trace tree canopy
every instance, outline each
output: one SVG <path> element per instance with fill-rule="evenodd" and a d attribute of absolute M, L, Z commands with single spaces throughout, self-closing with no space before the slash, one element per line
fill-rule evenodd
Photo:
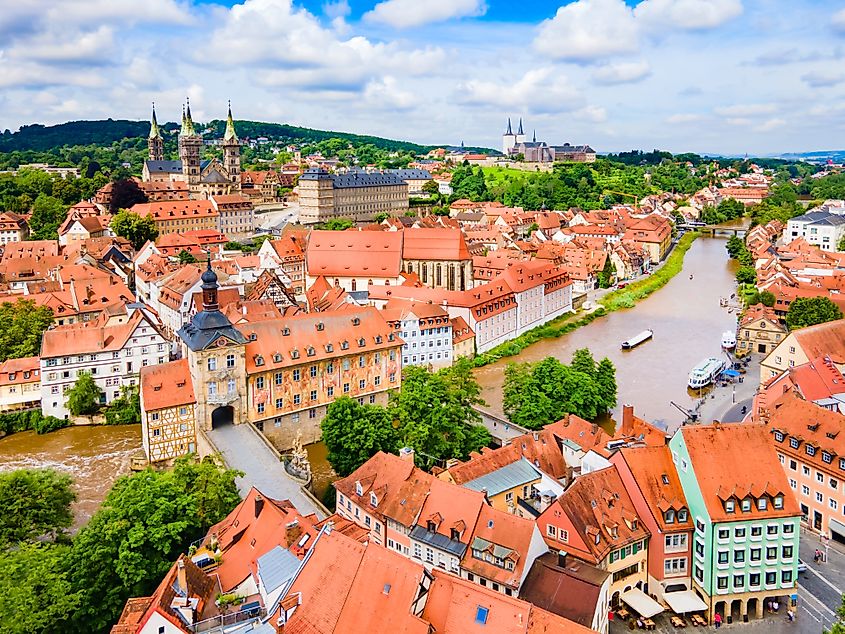
<path fill-rule="evenodd" d="M 788 327 L 792 330 L 836 320 L 843 319 L 843 312 L 833 301 L 826 297 L 798 297 L 791 303 L 785 319 Z"/>
<path fill-rule="evenodd" d="M 9 359 L 36 356 L 40 354 L 42 335 L 53 322 L 54 318 L 52 311 L 48 308 L 43 306 L 37 308 L 33 300 L 19 299 L 15 302 L 3 302 L 0 306 L 0 362 Z"/>
<path fill-rule="evenodd" d="M 75 416 L 95 414 L 99 409 L 101 405 L 101 399 L 104 395 L 103 391 L 97 386 L 90 372 L 80 372 L 74 385 L 67 391 L 66 404 L 70 412 Z"/>
<path fill-rule="evenodd" d="M 109 213 L 116 214 L 122 209 L 128 209 L 137 204 L 144 203 L 148 200 L 146 195 L 135 180 L 131 178 L 116 179 L 112 182 L 111 197 L 109 205 Z"/>
<path fill-rule="evenodd" d="M 126 238 L 136 250 L 141 248 L 148 241 L 153 241 L 158 237 L 159 232 L 152 217 L 148 216 L 143 218 L 137 214 L 124 209 L 112 217 L 111 226 L 116 235 Z"/>
<path fill-rule="evenodd" d="M 322 439 L 328 450 L 328 460 L 337 474 L 342 477 L 347 476 L 379 451 L 394 453 L 399 449 L 399 432 L 393 425 L 390 414 L 385 408 L 373 405 L 360 405 L 357 400 L 347 397 L 342 397 L 329 404 L 325 418 L 321 422 Z"/>
<path fill-rule="evenodd" d="M 589 349 L 578 349 L 574 354 L 570 365 L 565 365 L 552 356 L 535 363 L 509 364 L 506 369 L 503 390 L 504 411 L 512 422 L 530 429 L 538 429 L 562 418 L 567 414 L 574 414 L 590 421 L 615 406 L 617 401 L 617 387 L 615 375 L 615 368 L 609 359 L 604 358 L 597 365 Z"/>
<path fill-rule="evenodd" d="M 54 538 L 70 527 L 73 519 L 70 506 L 77 496 L 72 489 L 72 480 L 69 476 L 50 469 L 21 469 L 13 471 L 0 473 L 0 508 L 4 509 L 0 517 L 0 549 L 8 547 L 22 541 L 31 541 L 45 536 Z"/>
<path fill-rule="evenodd" d="M 58 228 L 65 219 L 68 206 L 53 196 L 43 194 L 39 194 L 32 205 L 32 214 L 29 221 L 31 239 L 40 240 L 53 240 L 58 239 Z"/>
<path fill-rule="evenodd" d="M 106 410 L 105 415 L 107 424 L 116 425 L 137 424 L 141 422 L 141 412 L 139 391 L 138 386 L 122 386 L 120 392 L 120 396 L 112 401 Z"/>

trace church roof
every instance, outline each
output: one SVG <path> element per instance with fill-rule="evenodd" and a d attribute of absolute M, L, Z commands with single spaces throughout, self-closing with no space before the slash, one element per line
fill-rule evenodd
<path fill-rule="evenodd" d="M 150 173 L 182 173 L 182 160 L 146 160 L 145 164 Z M 201 170 L 208 166 L 211 161 L 207 159 L 201 161 L 200 166 Z"/>
<path fill-rule="evenodd" d="M 224 134 L 224 141 L 232 141 L 237 142 L 238 138 L 235 131 L 233 119 L 231 109 L 231 104 L 229 104 L 225 133 Z"/>

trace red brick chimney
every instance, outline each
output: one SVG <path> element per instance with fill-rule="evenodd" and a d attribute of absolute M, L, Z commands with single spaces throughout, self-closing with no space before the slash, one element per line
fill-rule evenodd
<path fill-rule="evenodd" d="M 263 497 L 259 494 L 254 497 L 254 513 L 256 518 L 258 518 L 263 508 L 265 502 Z"/>
<path fill-rule="evenodd" d="M 177 581 L 179 588 L 187 594 L 188 592 L 187 581 L 186 576 L 185 563 L 183 559 L 179 559 L 177 562 Z"/>
<path fill-rule="evenodd" d="M 633 435 L 634 429 L 634 407 L 628 404 L 624 404 L 622 410 L 622 418 L 620 430 L 621 435 L 628 436 Z"/>

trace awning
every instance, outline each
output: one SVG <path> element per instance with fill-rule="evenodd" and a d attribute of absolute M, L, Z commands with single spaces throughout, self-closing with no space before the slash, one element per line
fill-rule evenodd
<path fill-rule="evenodd" d="M 621 594 L 620 599 L 628 605 L 639 614 L 643 617 L 649 618 L 665 610 L 662 606 L 638 588 L 633 588 Z"/>
<path fill-rule="evenodd" d="M 703 611 L 708 608 L 707 604 L 692 590 L 681 591 L 665 593 L 663 597 L 675 613 L 680 614 L 699 611 Z"/>

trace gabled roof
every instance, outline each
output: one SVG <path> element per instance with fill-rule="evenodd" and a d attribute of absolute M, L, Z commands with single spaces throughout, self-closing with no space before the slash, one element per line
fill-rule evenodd
<path fill-rule="evenodd" d="M 405 229 L 404 234 L 404 241 L 402 247 L 402 259 L 407 260 L 434 261 L 465 261 L 471 259 L 464 235 L 460 229 L 438 228 L 419 228 L 417 229 Z"/>
<path fill-rule="evenodd" d="M 197 403 L 187 358 L 166 363 L 142 367 L 140 373 L 140 381 L 145 411 L 152 411 Z"/>
<path fill-rule="evenodd" d="M 824 356 L 828 356 L 838 363 L 845 362 L 845 319 L 811 326 L 797 330 L 791 333 L 808 358 L 812 359 Z"/>
<path fill-rule="evenodd" d="M 674 522 L 670 525 L 666 524 L 664 514 L 668 509 L 678 510 L 688 507 L 684 493 L 674 465 L 669 447 L 664 445 L 657 447 L 633 447 L 620 449 L 619 454 L 631 473 L 639 491 L 661 530 L 668 531 L 679 529 L 692 529 L 693 523 L 689 513 L 685 522 L 679 522 L 676 513 Z"/>
<path fill-rule="evenodd" d="M 308 274 L 314 278 L 321 275 L 333 277 L 394 278 L 401 272 L 403 232 L 335 231 L 316 230 L 311 232 L 306 253 L 306 262 Z"/>

